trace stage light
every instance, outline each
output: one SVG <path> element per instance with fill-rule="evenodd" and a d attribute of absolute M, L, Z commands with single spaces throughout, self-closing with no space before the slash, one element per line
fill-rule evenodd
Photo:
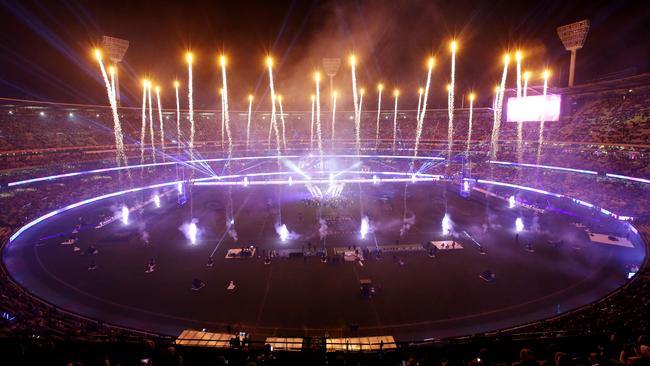
<path fill-rule="evenodd" d="M 227 59 L 225 55 L 221 55 L 219 58 L 220 65 L 223 67 L 225 67 L 227 63 Z"/>
<path fill-rule="evenodd" d="M 175 88 L 178 88 L 180 84 L 179 85 L 179 81 L 174 81 L 173 85 L 174 85 Z"/>
<path fill-rule="evenodd" d="M 161 207 L 161 203 L 160 198 L 158 194 L 156 194 L 155 196 L 154 194 L 153 200 L 156 207 L 156 208 L 160 208 Z"/>
<path fill-rule="evenodd" d="M 383 89 L 383 84 L 379 83 L 377 87 L 378 91 L 382 91 Z"/>
<path fill-rule="evenodd" d="M 470 93 L 469 95 L 469 99 L 470 101 L 474 101 L 476 97 L 475 94 L 476 93 Z"/>
<path fill-rule="evenodd" d="M 515 221 L 515 226 L 516 232 L 520 232 L 524 230 L 524 225 L 523 221 L 521 217 L 517 217 Z"/>
<path fill-rule="evenodd" d="M 435 59 L 432 57 L 428 59 L 428 67 L 431 68 L 435 65 Z"/>
<path fill-rule="evenodd" d="M 509 208 L 513 209 L 516 205 L 516 200 L 514 195 L 510 195 L 508 199 Z"/>
<path fill-rule="evenodd" d="M 249 94 L 248 99 L 249 101 L 253 101 L 253 97 L 254 98 L 252 94 Z"/>
<path fill-rule="evenodd" d="M 355 55 L 353 55 L 355 54 L 351 55 L 349 61 L 350 59 L 350 63 L 352 66 L 356 65 L 357 60 Z"/>
<path fill-rule="evenodd" d="M 321 78 L 321 76 L 319 72 L 315 72 L 314 75 L 314 80 L 317 82 L 319 82 Z"/>
<path fill-rule="evenodd" d="M 128 207 L 124 205 L 121 209 L 121 218 L 122 222 L 124 225 L 128 225 L 129 223 L 129 216 L 130 212 Z"/>
<path fill-rule="evenodd" d="M 193 54 L 191 52 L 187 52 L 186 55 L 186 61 L 190 64 L 194 63 L 193 62 Z"/>
<path fill-rule="evenodd" d="M 271 56 L 267 56 L 266 61 L 267 68 L 268 67 L 272 67 L 273 65 L 273 58 Z"/>
<path fill-rule="evenodd" d="M 370 229 L 369 220 L 367 216 L 364 216 L 361 221 L 360 232 L 361 239 L 365 239 Z"/>
<path fill-rule="evenodd" d="M 456 52 L 458 44 L 457 45 L 457 41 L 453 40 L 450 44 L 450 48 L 452 52 Z"/>
<path fill-rule="evenodd" d="M 102 60 L 102 53 L 100 49 L 96 48 L 94 50 L 94 54 L 95 58 L 99 61 Z"/>

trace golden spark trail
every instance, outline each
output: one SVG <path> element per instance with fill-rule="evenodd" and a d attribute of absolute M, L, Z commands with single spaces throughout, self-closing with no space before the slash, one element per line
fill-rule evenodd
<path fill-rule="evenodd" d="M 522 93 L 523 98 L 526 98 L 527 95 L 528 83 L 530 75 L 530 72 L 526 71 L 523 75 L 524 79 L 524 85 Z"/>
<path fill-rule="evenodd" d="M 332 97 L 333 106 L 332 109 L 332 113 L 331 134 L 331 138 L 332 148 L 334 145 L 335 136 L 336 116 L 336 109 L 337 93 L 338 92 L 334 91 Z"/>
<path fill-rule="evenodd" d="M 127 166 L 128 162 L 124 153 L 123 135 L 116 104 L 116 99 L 113 91 L 113 87 L 109 79 L 103 64 L 101 51 L 97 48 L 95 51 L 95 56 L 99 64 L 100 68 L 105 84 L 109 101 L 111 108 L 114 125 L 114 132 L 117 155 L 116 156 L 117 165 L 121 166 L 122 161 Z"/>
<path fill-rule="evenodd" d="M 272 70 L 273 60 L 271 57 L 267 57 L 266 61 L 268 67 L 269 81 L 271 96 L 271 102 L 272 100 L 271 109 L 271 126 L 275 133 L 276 139 L 276 148 L 278 156 L 282 155 L 281 154 L 281 149 L 279 132 L 277 124 L 276 115 L 276 98 Z M 268 143 L 270 147 L 270 133 Z"/>
<path fill-rule="evenodd" d="M 190 123 L 190 136 L 189 140 L 190 160 L 193 160 L 193 153 L 195 133 L 194 115 L 193 96 L 193 78 L 192 71 L 193 55 L 188 52 L 186 56 L 188 65 L 188 115 Z"/>
<path fill-rule="evenodd" d="M 468 131 L 466 150 L 467 156 L 469 156 L 469 152 L 472 134 L 473 104 L 475 99 L 475 95 L 474 93 L 470 93 L 469 98 L 470 103 L 469 110 Z"/>
<path fill-rule="evenodd" d="M 434 58 L 429 58 L 428 63 L 428 70 L 424 93 L 422 100 L 422 105 L 420 113 L 418 117 L 417 116 L 416 137 L 414 151 L 414 157 L 418 156 L 419 145 L 423 128 L 423 123 L 426 111 L 428 97 L 429 93 L 430 85 L 432 70 L 434 66 L 435 62 Z"/>
<path fill-rule="evenodd" d="M 229 109 L 228 96 L 228 88 L 226 72 L 226 58 L 223 54 L 220 58 L 220 62 L 222 71 L 222 76 L 223 94 L 222 98 L 223 104 L 224 124 L 227 140 L 228 138 L 228 157 L 231 157 L 232 153 L 232 137 L 230 127 Z"/>
<path fill-rule="evenodd" d="M 354 111 L 355 133 L 355 145 L 357 152 L 359 151 L 360 139 L 360 125 L 358 93 L 357 89 L 356 78 L 356 59 L 355 55 L 351 55 L 350 58 L 351 71 L 352 87 L 353 97 Z"/>
<path fill-rule="evenodd" d="M 423 93 L 423 88 L 419 88 L 418 93 L 418 103 L 416 117 L 416 121 L 418 117 L 419 117 L 420 113 L 422 99 Z"/>
<path fill-rule="evenodd" d="M 495 107 L 494 120 L 493 128 L 491 136 L 491 148 L 490 159 L 496 159 L 498 151 L 498 142 L 500 130 L 500 126 L 502 113 L 503 97 L 505 90 L 505 86 L 507 78 L 508 67 L 510 59 L 510 57 L 507 53 L 504 57 L 504 67 Z"/>
<path fill-rule="evenodd" d="M 320 92 L 320 73 L 316 72 L 314 76 L 316 87 L 316 94 L 315 98 L 316 106 L 316 126 L 317 144 L 319 152 L 320 168 L 323 169 L 323 153 L 322 132 L 321 115 Z M 335 103 L 334 108 L 335 110 Z"/>
<path fill-rule="evenodd" d="M 160 87 L 156 86 L 157 105 L 158 109 L 158 113 L 160 125 L 160 132 L 161 150 L 163 157 L 163 161 L 165 161 L 165 151 L 164 153 L 165 145 L 165 140 L 164 126 L 162 112 L 160 96 Z"/>
<path fill-rule="evenodd" d="M 396 89 L 394 92 L 394 110 L 393 131 L 393 137 L 392 148 L 394 154 L 396 147 L 397 127 L 397 118 L 398 104 L 399 90 Z"/>
<path fill-rule="evenodd" d="M 155 143 L 153 121 L 153 117 L 152 98 L 151 93 L 152 87 L 152 83 L 150 83 L 149 82 L 147 91 L 148 97 L 149 122 L 150 132 L 151 150 L 152 156 L 152 160 L 155 164 L 156 161 L 155 150 Z"/>
<path fill-rule="evenodd" d="M 516 64 L 516 70 L 517 98 L 521 99 L 522 95 L 521 74 L 521 66 L 522 54 L 518 49 L 515 54 Z M 517 122 L 517 161 L 521 163 L 523 158 L 523 122 L 519 120 Z"/>
<path fill-rule="evenodd" d="M 313 150 L 314 134 L 314 125 L 315 105 L 315 95 L 311 94 L 311 110 L 310 131 L 310 151 Z"/>
<path fill-rule="evenodd" d="M 541 161 L 541 157 L 542 147 L 544 139 L 544 115 L 542 112 L 542 118 L 540 122 L 540 126 L 538 143 L 537 158 L 537 164 L 539 165 Z M 550 75 L 550 70 L 544 70 L 543 75 L 544 80 L 543 89 L 543 98 L 545 102 L 546 100 L 548 85 L 548 79 Z"/>
<path fill-rule="evenodd" d="M 143 91 L 142 114 L 141 136 L 140 145 L 140 155 L 141 159 L 140 160 L 142 165 L 144 162 L 144 155 L 145 147 L 146 139 L 145 141 L 146 133 L 146 112 L 147 90 L 148 80 L 143 80 Z"/>
<path fill-rule="evenodd" d="M 457 41 L 452 41 L 450 46 L 451 50 L 451 73 L 450 84 L 448 94 L 448 135 L 448 152 L 447 156 L 448 162 L 451 160 L 452 146 L 453 142 L 454 120 L 454 103 L 455 81 L 455 64 L 457 45 Z"/>
<path fill-rule="evenodd" d="M 379 140 L 380 124 L 381 104 L 383 85 L 379 84 L 377 90 L 378 88 L 378 104 L 377 108 L 376 127 L 376 134 L 375 149 L 379 148 L 378 147 Z"/>
<path fill-rule="evenodd" d="M 252 114 L 252 109 L 253 95 L 249 95 L 248 98 L 249 102 L 248 107 L 247 121 L 246 136 L 246 146 L 248 150 L 250 138 L 251 116 Z"/>
<path fill-rule="evenodd" d="M 358 110 L 359 120 L 358 124 L 359 128 L 359 136 L 360 136 L 361 126 L 361 118 L 363 102 L 365 91 L 362 87 L 359 91 L 359 99 Z M 357 155 L 361 154 L 360 153 L 360 137 L 357 141 L 356 148 Z"/>
<path fill-rule="evenodd" d="M 282 102 L 282 97 L 281 95 L 277 95 L 277 99 L 280 112 L 280 116 L 282 131 L 282 141 L 285 153 L 287 152 L 286 131 L 285 119 L 284 116 Z"/>

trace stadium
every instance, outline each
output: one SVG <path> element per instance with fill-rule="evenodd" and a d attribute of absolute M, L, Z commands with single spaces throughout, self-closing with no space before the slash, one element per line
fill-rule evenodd
<path fill-rule="evenodd" d="M 0 236 L 2 247 L 0 347 L 8 364 L 272 365 L 297 364 L 473 365 L 554 363 L 558 365 L 643 364 L 650 362 L 648 246 L 650 239 L 650 81 L 646 43 L 631 44 L 640 61 L 612 59 L 603 66 L 579 61 L 604 50 L 589 35 L 611 46 L 601 27 L 622 22 L 642 26 L 647 5 L 628 2 L 616 9 L 600 4 L 585 12 L 579 5 L 566 10 L 567 15 L 537 23 L 555 38 L 511 39 L 500 49 L 478 47 L 482 40 L 459 30 L 444 38 L 416 37 L 436 44 L 409 56 L 408 71 L 388 60 L 382 71 L 381 43 L 363 43 L 383 27 L 358 24 L 358 15 L 332 16 L 331 25 L 312 25 L 312 9 L 291 2 L 287 9 L 263 9 L 279 21 L 278 38 L 306 31 L 321 48 L 304 49 L 282 40 L 239 66 L 240 45 L 225 43 L 216 50 L 194 40 L 153 57 L 127 38 L 149 39 L 157 35 L 114 31 L 123 39 L 91 31 L 82 47 L 65 45 L 63 33 L 79 29 L 48 23 L 28 5 L 7 2 L 2 11 L 12 30 L 30 29 L 23 42 L 49 41 L 53 54 L 75 63 L 85 78 L 62 79 L 42 69 L 60 70 L 65 67 L 43 57 L 39 63 L 3 61 L 10 70 L 22 70 L 30 80 L 8 75 L 0 89 Z M 322 14 L 355 11 L 405 25 L 392 6 L 360 2 L 350 5 L 331 2 L 315 5 Z M 103 6 L 74 4 L 68 11 L 52 10 L 61 21 L 73 14 L 90 28 Z M 350 28 L 333 40 L 326 30 L 350 21 Z M 59 40 L 42 35 L 48 24 L 62 33 Z M 100 16 L 109 30 L 127 24 Z M 524 11 L 502 10 L 521 17 L 537 12 L 532 5 Z M 412 11 L 434 12 L 432 5 L 414 3 Z M 481 66 L 472 57 L 472 47 L 480 48 Z M 247 41 L 262 30 L 253 29 L 238 40 Z M 230 9 L 235 19 L 244 19 L 243 9 Z"/>

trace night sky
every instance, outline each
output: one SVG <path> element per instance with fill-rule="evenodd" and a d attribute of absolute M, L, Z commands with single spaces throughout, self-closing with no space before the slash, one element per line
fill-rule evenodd
<path fill-rule="evenodd" d="M 199 109 L 219 107 L 217 92 L 221 82 L 217 57 L 223 51 L 229 58 L 228 78 L 232 110 L 242 108 L 249 93 L 256 94 L 257 108 L 268 109 L 268 79 L 264 65 L 264 57 L 271 52 L 276 60 L 276 83 L 278 91 L 285 96 L 285 109 L 308 109 L 313 86 L 311 75 L 319 66 L 323 57 L 343 57 L 335 84 L 345 108 L 351 99 L 351 86 L 347 58 L 352 51 L 359 57 L 358 84 L 373 92 L 367 96 L 375 101 L 374 88 L 381 80 L 389 90 L 398 87 L 402 90 L 404 108 L 415 108 L 417 88 L 423 85 L 426 75 L 426 59 L 433 54 L 437 61 L 432 82 L 432 104 L 443 106 L 446 98 L 444 88 L 449 79 L 449 41 L 455 37 L 460 43 L 457 61 L 457 92 L 459 96 L 473 89 L 479 94 L 481 105 L 488 105 L 491 91 L 502 73 L 500 61 L 505 51 L 519 48 L 525 53 L 524 68 L 539 73 L 545 66 L 553 70 L 552 85 L 566 85 L 569 57 L 556 34 L 557 26 L 584 19 L 591 20 L 591 28 L 584 47 L 578 54 L 576 82 L 581 83 L 612 73 L 635 74 L 650 71 L 650 44 L 646 36 L 650 20 L 650 1 L 578 1 L 560 0 L 538 1 L 285 1 L 113 1 L 0 1 L 0 97 L 76 103 L 108 104 L 98 68 L 91 51 L 103 34 L 128 39 L 131 44 L 119 71 L 124 105 L 137 107 L 141 102 L 141 79 L 147 75 L 162 87 L 163 105 L 170 107 L 174 104 L 172 81 L 177 78 L 184 85 L 188 76 L 183 54 L 190 49 L 195 53 L 195 103 Z"/>

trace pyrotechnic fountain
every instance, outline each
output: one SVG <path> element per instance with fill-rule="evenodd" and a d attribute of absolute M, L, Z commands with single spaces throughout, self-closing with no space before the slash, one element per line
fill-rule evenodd
<path fill-rule="evenodd" d="M 155 194 L 153 198 L 153 201 L 156 208 L 160 208 L 161 207 L 161 203 L 160 198 L 158 194 Z"/>
<path fill-rule="evenodd" d="M 394 93 L 394 110 L 393 129 L 393 133 L 392 150 L 394 154 L 396 148 L 397 126 L 398 101 L 398 98 L 400 93 L 398 89 L 395 89 L 393 95 Z"/>
<path fill-rule="evenodd" d="M 277 99 L 280 112 L 280 116 L 282 131 L 282 139 L 283 147 L 286 154 L 287 149 L 286 134 L 286 126 L 283 109 L 282 102 L 282 97 L 281 95 L 277 95 Z"/>
<path fill-rule="evenodd" d="M 419 88 L 418 91 L 418 103 L 416 117 L 416 122 L 419 118 L 420 113 L 422 98 L 424 90 L 423 88 Z"/>
<path fill-rule="evenodd" d="M 114 125 L 114 132 L 117 155 L 116 156 L 117 165 L 119 166 L 122 164 L 129 165 L 124 152 L 123 135 L 121 125 L 117 109 L 116 99 L 114 91 L 114 87 L 109 80 L 102 60 L 102 55 L 100 49 L 95 49 L 95 56 L 99 64 L 100 68 L 105 84 L 107 90 L 107 94 L 111 108 Z M 114 78 L 114 70 L 112 73 L 112 78 Z"/>
<path fill-rule="evenodd" d="M 516 95 L 518 99 L 522 98 L 521 72 L 521 66 L 522 54 L 518 49 L 515 54 L 516 64 L 516 77 L 517 93 Z M 517 122 L 517 161 L 522 163 L 523 155 L 523 123 L 520 119 Z"/>
<path fill-rule="evenodd" d="M 187 52 L 186 58 L 188 65 L 188 115 L 190 123 L 190 138 L 189 142 L 190 158 L 193 159 L 193 154 L 195 131 L 194 119 L 193 96 L 193 86 L 192 69 L 193 57 L 192 53 Z"/>
<path fill-rule="evenodd" d="M 274 130 L 276 138 L 276 145 L 277 155 L 280 156 L 281 154 L 281 149 L 279 132 L 277 124 L 276 115 L 276 99 L 274 83 L 273 75 L 272 70 L 273 63 L 273 59 L 269 56 L 266 60 L 267 65 L 268 69 L 269 80 L 269 84 L 271 96 L 271 128 Z M 270 148 L 270 133 L 269 135 L 268 144 Z"/>
<path fill-rule="evenodd" d="M 358 154 L 360 143 L 360 127 L 359 104 L 357 87 L 356 76 L 356 56 L 351 54 L 350 58 L 351 72 L 352 87 L 352 91 L 354 110 L 355 134 L 355 145 L 357 153 Z"/>
<path fill-rule="evenodd" d="M 331 140 L 332 148 L 334 145 L 335 136 L 336 116 L 336 109 L 337 93 L 338 92 L 334 91 L 332 97 L 332 111 L 331 132 Z"/>
<path fill-rule="evenodd" d="M 448 95 L 448 152 L 447 154 L 449 162 L 451 160 L 451 156 L 453 140 L 454 122 L 453 118 L 454 116 L 454 103 L 455 81 L 455 61 L 457 46 L 457 41 L 452 41 L 450 46 L 451 50 L 451 74 Z"/>
<path fill-rule="evenodd" d="M 360 141 L 361 121 L 361 116 L 363 104 L 363 98 L 365 93 L 365 89 L 361 88 L 359 90 L 359 95 L 358 114 L 358 118 L 359 138 L 357 139 L 356 150 L 358 156 L 360 153 Z"/>
<path fill-rule="evenodd" d="M 543 114 L 540 123 L 539 138 L 538 142 L 537 159 L 537 164 L 539 165 L 541 161 L 541 156 L 542 146 L 544 138 L 543 133 L 544 135 L 544 116 Z M 550 75 L 550 71 L 545 69 L 542 75 L 544 79 L 543 90 L 543 98 L 545 102 L 546 100 L 548 85 L 548 79 Z"/>
<path fill-rule="evenodd" d="M 511 209 L 516 207 L 516 199 L 514 195 L 510 195 L 508 199 L 508 207 L 511 208 Z"/>
<path fill-rule="evenodd" d="M 530 77 L 530 72 L 527 71 L 523 73 L 524 80 L 524 84 L 522 92 L 522 97 L 525 98 L 526 98 L 527 94 L 529 77 Z"/>
<path fill-rule="evenodd" d="M 498 149 L 498 143 L 500 128 L 502 108 L 508 69 L 510 58 L 509 54 L 504 55 L 504 65 L 501 83 L 497 92 L 497 97 L 495 103 L 494 121 L 492 133 L 491 138 L 491 149 L 490 158 L 495 160 L 497 155 Z"/>
<path fill-rule="evenodd" d="M 473 105 L 473 103 L 475 99 L 475 94 L 470 92 L 469 97 L 469 101 L 470 103 L 469 108 L 468 129 L 466 152 L 466 153 L 469 158 L 469 152 L 472 134 Z"/>
<path fill-rule="evenodd" d="M 232 137 L 230 127 L 229 109 L 228 98 L 228 88 L 226 72 L 226 66 L 227 60 L 225 55 L 220 55 L 220 62 L 222 73 L 222 88 L 223 92 L 222 99 L 223 104 L 222 107 L 223 119 L 224 123 L 222 127 L 225 127 L 226 136 L 228 140 L 228 156 L 231 157 L 232 155 Z M 222 141 L 223 139 L 223 129 L 222 131 Z"/>
<path fill-rule="evenodd" d="M 428 60 L 428 70 L 424 93 L 421 110 L 417 118 L 416 135 L 414 151 L 414 155 L 416 158 L 418 154 L 419 144 L 421 137 L 423 127 L 423 123 L 426 111 L 428 97 L 430 85 L 432 71 L 435 62 L 433 57 Z"/>
<path fill-rule="evenodd" d="M 149 117 L 150 138 L 151 146 L 152 160 L 155 164 L 156 161 L 155 150 L 155 140 L 153 123 L 153 115 L 152 98 L 151 94 L 152 88 L 152 84 L 153 83 L 149 82 L 147 88 L 148 107 Z"/>
<path fill-rule="evenodd" d="M 313 93 L 311 96 L 311 109 L 310 130 L 310 151 L 313 151 L 314 135 L 314 125 L 315 105 L 315 96 Z"/>
<path fill-rule="evenodd" d="M 381 101 L 382 97 L 383 85 L 379 84 L 377 88 L 378 90 L 378 104 L 377 108 L 376 127 L 376 131 L 375 148 L 377 148 L 378 147 L 379 139 L 380 117 L 381 111 Z"/>
<path fill-rule="evenodd" d="M 161 103 L 160 96 L 160 87 L 156 85 L 155 91 L 156 89 L 157 106 L 158 110 L 158 114 L 160 126 L 160 136 L 161 150 L 164 162 L 165 158 L 164 150 L 165 146 L 165 137 L 163 120 Z"/>
<path fill-rule="evenodd" d="M 147 93 L 148 85 L 149 81 L 145 79 L 142 84 L 143 84 L 143 92 L 142 115 L 141 135 L 140 146 L 140 158 L 141 164 L 144 164 L 144 156 L 145 146 L 146 140 L 145 142 L 146 126 L 146 109 Z"/>
<path fill-rule="evenodd" d="M 248 98 L 249 103 L 248 104 L 247 122 L 246 133 L 246 145 L 247 149 L 249 148 L 250 136 L 251 121 L 252 109 L 253 95 L 249 95 Z"/>
<path fill-rule="evenodd" d="M 314 76 L 316 87 L 316 94 L 315 98 L 316 106 L 316 131 L 320 162 L 320 168 L 323 169 L 323 154 L 322 133 L 321 116 L 320 93 L 320 73 L 316 72 Z M 333 108 L 335 109 L 335 105 Z"/>

